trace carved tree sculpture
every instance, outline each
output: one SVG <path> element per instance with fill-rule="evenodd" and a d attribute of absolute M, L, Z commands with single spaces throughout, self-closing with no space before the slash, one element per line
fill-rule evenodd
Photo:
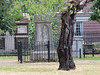
<path fill-rule="evenodd" d="M 66 2 L 72 4 L 72 6 L 70 9 L 70 5 L 66 5 L 67 9 L 66 11 L 62 12 L 61 16 L 62 22 L 61 35 L 60 36 L 58 49 L 57 49 L 59 61 L 59 66 L 58 70 L 66 70 L 75 69 L 75 67 L 76 69 L 75 64 L 72 57 L 72 46 L 73 42 L 74 30 L 74 18 L 76 13 L 74 12 L 77 12 L 81 10 L 81 8 L 82 10 L 84 6 L 87 6 L 85 5 L 92 1 L 94 0 L 70 0 Z M 72 12 L 74 13 L 69 13 Z"/>

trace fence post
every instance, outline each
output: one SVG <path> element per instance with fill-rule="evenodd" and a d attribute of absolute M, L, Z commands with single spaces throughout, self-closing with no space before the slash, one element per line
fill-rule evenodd
<path fill-rule="evenodd" d="M 20 63 L 22 63 L 22 42 L 20 40 L 18 43 L 18 62 L 20 59 Z"/>
<path fill-rule="evenodd" d="M 79 57 L 81 60 L 81 50 L 80 48 L 79 53 L 80 57 Z"/>
<path fill-rule="evenodd" d="M 20 59 L 21 62 L 19 63 L 22 63 L 22 42 L 20 42 L 20 48 L 21 52 L 20 50 L 21 54 L 21 61 Z"/>
<path fill-rule="evenodd" d="M 84 59 L 85 57 L 85 49 L 82 51 L 84 51 L 83 55 L 84 53 Z"/>
<path fill-rule="evenodd" d="M 28 60 L 28 48 L 27 49 L 27 62 Z M 28 42 L 26 42 L 27 44 L 26 43 L 27 47 L 28 47 Z"/>
<path fill-rule="evenodd" d="M 50 62 L 50 42 L 48 40 L 48 62 Z"/>
<path fill-rule="evenodd" d="M 94 48 L 92 48 L 92 55 L 94 58 Z"/>
<path fill-rule="evenodd" d="M 19 53 L 20 47 L 20 42 L 18 42 L 18 62 L 20 60 L 19 55 L 20 57 Z"/>

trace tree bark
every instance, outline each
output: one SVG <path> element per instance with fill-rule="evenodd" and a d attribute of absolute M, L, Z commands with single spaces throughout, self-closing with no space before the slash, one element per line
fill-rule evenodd
<path fill-rule="evenodd" d="M 74 22 L 75 12 L 74 14 L 75 10 L 77 12 L 81 10 L 81 8 L 82 10 L 84 6 L 91 1 L 94 1 L 92 0 L 69 0 L 69 3 L 73 4 L 73 7 L 71 8 L 70 9 L 68 5 L 68 9 L 64 12 L 62 12 L 61 16 L 62 24 L 61 33 L 59 41 L 59 45 L 57 49 L 58 56 L 59 62 L 59 66 L 58 70 L 67 70 L 67 71 L 71 69 L 75 69 L 76 67 L 74 61 L 73 62 L 72 51 L 73 40 L 74 34 Z M 72 15 L 71 13 L 70 15 L 70 11 L 73 11 Z"/>
<path fill-rule="evenodd" d="M 72 53 L 72 46 L 73 42 L 74 28 L 73 22 L 74 18 L 74 13 L 72 17 L 69 12 L 64 12 L 64 14 L 63 12 L 61 16 L 62 22 L 61 35 L 60 36 L 59 45 L 57 51 L 58 51 L 59 65 L 60 63 L 59 69 L 60 71 L 60 69 L 65 70 L 75 69 L 75 63 L 73 62 Z"/>

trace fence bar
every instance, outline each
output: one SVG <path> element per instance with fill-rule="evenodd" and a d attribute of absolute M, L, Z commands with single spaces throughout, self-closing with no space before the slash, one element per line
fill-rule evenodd
<path fill-rule="evenodd" d="M 82 51 L 84 51 L 83 55 L 84 53 L 84 59 L 85 57 L 85 49 Z"/>
<path fill-rule="evenodd" d="M 20 60 L 19 55 L 20 46 L 20 42 L 18 42 L 18 62 Z"/>
<path fill-rule="evenodd" d="M 26 61 L 26 52 L 25 41 L 24 43 L 24 48 L 23 46 L 24 50 L 24 61 Z"/>
<path fill-rule="evenodd" d="M 94 58 L 94 47 L 92 50 L 92 55 Z"/>
<path fill-rule="evenodd" d="M 79 57 L 81 60 L 81 50 L 80 48 L 79 53 L 80 57 Z"/>
<path fill-rule="evenodd" d="M 50 42 L 48 40 L 48 62 L 50 62 Z"/>
<path fill-rule="evenodd" d="M 18 62 L 20 59 L 20 63 L 22 63 L 22 42 L 20 40 L 18 43 Z"/>
<path fill-rule="evenodd" d="M 20 47 L 21 57 L 21 61 L 20 59 L 21 62 L 19 63 L 22 63 L 22 42 L 20 42 Z"/>
<path fill-rule="evenodd" d="M 28 60 L 28 47 L 27 49 L 27 62 Z M 27 44 L 26 43 L 26 45 L 27 45 Z"/>

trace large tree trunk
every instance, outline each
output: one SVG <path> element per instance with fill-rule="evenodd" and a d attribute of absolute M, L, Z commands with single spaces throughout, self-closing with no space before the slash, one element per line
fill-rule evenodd
<path fill-rule="evenodd" d="M 91 1 L 94 1 L 92 0 L 69 0 L 69 2 L 73 4 L 73 8 L 71 8 L 71 10 L 68 5 L 68 9 L 64 12 L 61 14 L 62 24 L 61 33 L 59 41 L 59 45 L 57 50 L 59 61 L 59 66 L 58 70 L 66 70 L 75 69 L 75 67 L 76 69 L 75 64 L 72 57 L 72 46 L 73 42 L 74 30 L 74 19 L 75 13 L 74 13 L 76 11 L 78 12 L 79 11 L 82 9 L 83 9 L 84 6 Z M 70 14 L 70 10 L 73 11 L 73 13 L 74 14 Z M 75 9 L 76 7 L 76 10 Z"/>
<path fill-rule="evenodd" d="M 59 45 L 57 51 L 58 51 L 59 65 L 60 63 L 59 70 L 61 69 L 64 70 L 75 69 L 75 65 L 73 61 L 72 54 L 72 46 L 73 42 L 74 30 L 73 19 L 74 21 L 74 14 L 72 15 L 71 16 L 69 12 L 64 12 L 64 14 L 63 12 L 61 16 L 62 22 L 61 35 L 60 36 Z"/>

